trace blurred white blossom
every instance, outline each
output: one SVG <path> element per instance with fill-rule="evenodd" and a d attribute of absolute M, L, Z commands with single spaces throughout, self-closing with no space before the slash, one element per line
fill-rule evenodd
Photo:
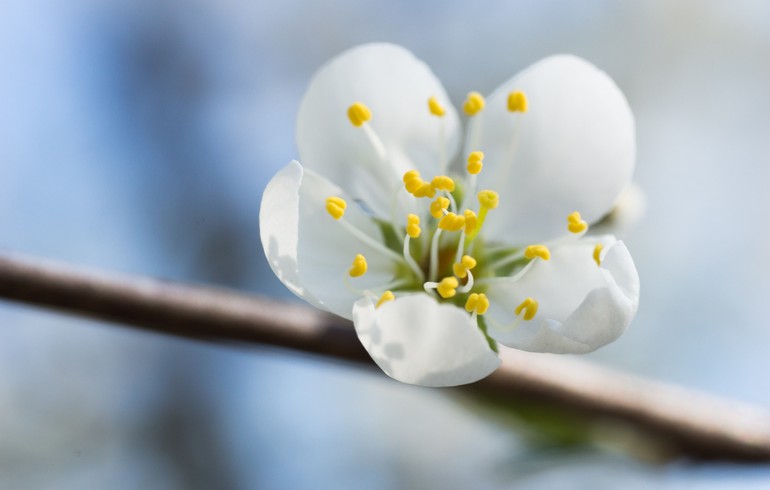
<path fill-rule="evenodd" d="M 474 382 L 498 368 L 497 344 L 538 352 L 585 354 L 618 338 L 632 319 L 638 306 L 639 283 L 636 269 L 624 244 L 611 236 L 585 236 L 590 223 L 605 215 L 631 179 L 635 150 L 633 118 L 625 98 L 608 76 L 580 58 L 565 55 L 546 58 L 508 81 L 486 98 L 470 92 L 463 109 L 468 118 L 461 166 L 451 167 L 463 139 L 460 119 L 443 88 L 427 66 L 403 48 L 387 44 L 369 44 L 349 50 L 335 58 L 316 73 L 300 107 L 297 136 L 302 165 L 293 161 L 275 176 L 264 193 L 260 217 L 263 247 L 274 272 L 293 292 L 318 307 L 353 320 L 358 336 L 373 359 L 389 376 L 404 382 L 429 386 L 447 386 Z"/>

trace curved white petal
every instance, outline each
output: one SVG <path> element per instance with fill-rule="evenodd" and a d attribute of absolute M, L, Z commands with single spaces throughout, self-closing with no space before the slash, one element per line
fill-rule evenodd
<path fill-rule="evenodd" d="M 633 116 L 625 98 L 613 81 L 603 72 L 584 60 L 573 56 L 559 55 L 544 59 L 503 84 L 488 98 L 486 108 L 471 121 L 467 151 L 481 149 L 485 154 L 484 169 L 479 176 L 479 188 L 488 188 L 500 192 L 500 208 L 506 212 L 491 212 L 485 226 L 485 234 L 519 243 L 556 237 L 564 233 L 567 215 L 578 210 L 589 224 L 600 218 L 609 211 L 621 191 L 631 179 L 635 158 L 635 133 Z M 524 91 L 528 100 L 528 113 L 512 113 L 507 110 L 507 94 L 517 90 Z"/>
<path fill-rule="evenodd" d="M 609 236 L 597 239 L 584 239 L 552 249 L 550 261 L 537 260 L 526 273 L 517 280 L 502 278 L 490 282 L 487 294 L 491 304 L 487 316 L 490 336 L 507 346 L 529 351 L 557 353 L 587 353 L 613 341 L 622 334 L 636 313 L 639 295 L 639 277 L 626 245 Z M 537 314 L 532 320 L 515 323 L 515 308 L 527 297 L 533 297 L 539 304 Z M 598 240 L 605 244 L 600 266 L 593 260 L 593 249 Z"/>
<path fill-rule="evenodd" d="M 354 302 L 361 297 L 362 292 L 349 290 L 344 280 L 356 254 L 364 254 L 368 263 L 368 272 L 360 278 L 347 278 L 352 287 L 363 290 L 387 284 L 393 277 L 395 261 L 345 230 L 341 223 L 333 219 L 325 210 L 325 198 L 336 195 L 347 200 L 348 206 L 343 218 L 379 241 L 380 232 L 376 224 L 340 189 L 325 179 L 305 169 L 294 160 L 276 174 L 264 191 L 260 211 L 260 232 L 262 244 L 270 266 L 282 282 L 293 292 L 313 305 L 350 319 Z"/>
<path fill-rule="evenodd" d="M 463 309 L 446 303 L 440 304 L 433 297 L 419 293 L 399 297 L 375 309 L 372 299 L 364 298 L 357 302 L 353 310 L 353 319 L 358 337 L 377 365 L 392 378 L 405 383 L 431 387 L 460 385 L 474 382 L 492 373 L 499 366 L 500 361 L 495 352 L 491 350 L 485 338 L 471 318 Z"/>
<path fill-rule="evenodd" d="M 402 47 L 390 44 L 378 43 L 359 46 L 342 53 L 328 62 L 314 76 L 300 106 L 297 124 L 297 141 L 300 159 L 306 167 L 338 184 L 351 195 L 366 202 L 373 211 L 383 218 L 390 217 L 394 192 L 402 185 L 403 173 L 417 168 L 427 180 L 443 172 L 449 159 L 455 154 L 459 143 L 460 126 L 458 116 L 441 84 L 426 64 Z M 382 141 L 387 157 L 385 162 L 381 161 L 362 127 L 353 127 L 347 116 L 347 108 L 355 102 L 362 102 L 371 109 L 372 117 L 368 123 Z M 431 96 L 436 97 L 447 111 L 442 119 L 430 114 L 427 103 Z M 443 150 L 439 149 L 443 138 Z"/>

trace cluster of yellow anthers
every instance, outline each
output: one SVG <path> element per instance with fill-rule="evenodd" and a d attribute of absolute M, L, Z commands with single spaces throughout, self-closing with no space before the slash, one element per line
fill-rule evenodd
<path fill-rule="evenodd" d="M 465 246 L 475 238 L 481 228 L 489 210 L 494 209 L 499 205 L 499 196 L 495 191 L 483 190 L 477 194 L 479 205 L 478 215 L 473 209 L 465 209 L 461 214 L 451 194 L 455 187 L 455 182 L 448 176 L 437 176 L 429 182 L 423 181 L 417 171 L 409 171 L 404 176 L 404 183 L 406 190 L 416 197 L 423 197 L 411 191 L 429 185 L 436 193 L 443 192 L 430 205 L 430 215 L 439 221 L 431 241 L 429 276 L 430 280 L 424 283 L 424 290 L 430 293 L 433 289 L 442 299 L 451 299 L 459 293 L 470 293 L 474 284 L 472 269 L 476 268 L 477 262 L 471 255 L 463 254 Z M 452 266 L 453 275 L 447 276 L 437 282 L 433 279 L 438 272 L 437 261 L 437 249 L 441 232 L 461 232 L 457 245 L 456 260 Z M 465 309 L 474 315 L 483 315 L 489 307 L 489 301 L 484 293 L 471 293 L 466 300 Z M 474 177 L 482 170 L 484 154 L 478 150 L 469 154 L 467 169 L 469 177 Z M 475 182 L 468 186 L 470 191 L 475 186 Z M 429 192 L 425 197 L 431 197 Z"/>
<path fill-rule="evenodd" d="M 499 195 L 493 190 L 482 190 L 476 194 L 478 201 L 478 212 L 471 209 L 460 210 L 453 195 L 457 185 L 451 177 L 444 175 L 435 176 L 430 180 L 423 180 L 418 170 L 410 170 L 403 175 L 404 190 L 416 198 L 432 199 L 429 208 L 430 214 L 436 221 L 436 227 L 430 240 L 428 270 L 424 271 L 411 254 L 410 240 L 421 237 L 420 217 L 415 214 L 408 214 L 406 222 L 403 252 L 403 259 L 393 251 L 365 236 L 351 224 L 343 219 L 347 205 L 344 199 L 333 195 L 326 199 L 326 209 L 328 213 L 361 239 L 390 255 L 404 261 L 423 284 L 424 289 L 428 294 L 434 291 L 443 299 L 454 298 L 458 293 L 469 294 L 464 308 L 474 316 L 485 314 L 489 307 L 489 301 L 484 293 L 472 292 L 474 282 L 472 270 L 478 265 L 476 259 L 464 253 L 465 249 L 479 233 L 490 210 L 497 208 L 499 204 Z M 453 274 L 437 281 L 440 237 L 442 232 L 461 232 L 456 249 L 456 259 L 452 266 Z M 374 142 L 379 140 L 366 123 L 373 117 L 370 109 L 360 101 L 349 106 L 347 114 L 352 126 L 363 128 Z M 484 156 L 482 151 L 473 151 L 468 156 L 466 169 L 468 174 L 465 191 L 472 194 L 475 190 L 477 175 L 482 171 Z M 549 260 L 552 254 L 546 245 L 536 244 L 527 247 L 520 253 L 503 260 L 508 263 L 519 258 Z M 470 92 L 463 105 L 463 110 L 471 118 L 484 109 L 486 101 L 478 92 Z M 538 302 L 529 296 L 514 310 L 519 320 L 531 320 L 537 314 Z M 528 103 L 525 94 L 520 91 L 512 91 L 507 100 L 507 107 L 510 112 L 528 112 Z M 567 229 L 574 234 L 584 234 L 589 227 L 577 211 L 567 216 Z M 366 259 L 362 254 L 357 254 L 347 274 L 355 279 L 366 274 L 368 267 Z M 447 112 L 435 96 L 428 99 L 428 110 L 434 116 L 442 118 Z M 379 298 L 376 307 L 395 299 L 394 293 L 388 289 Z M 599 265 L 602 245 L 597 243 L 592 257 Z M 375 298 L 373 292 L 364 292 Z"/>

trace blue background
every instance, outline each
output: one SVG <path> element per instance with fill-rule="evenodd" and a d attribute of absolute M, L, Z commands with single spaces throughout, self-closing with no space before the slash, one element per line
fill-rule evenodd
<path fill-rule="evenodd" d="M 457 104 L 470 89 L 485 93 L 542 56 L 566 51 L 583 56 L 608 72 L 626 93 L 638 121 L 638 161 L 635 179 L 647 193 L 647 215 L 624 235 L 643 279 L 640 312 L 624 338 L 587 358 L 615 368 L 770 407 L 770 310 L 770 233 L 767 225 L 770 197 L 770 4 L 760 1 L 527 1 L 433 2 L 173 0 L 96 1 L 0 0 L 0 248 L 98 268 L 200 283 L 212 283 L 275 296 L 290 296 L 267 269 L 259 241 L 257 216 L 262 189 L 276 171 L 296 156 L 294 124 L 299 101 L 314 70 L 334 54 L 365 41 L 402 43 L 431 65 Z M 398 385 L 380 373 L 265 348 L 236 348 L 196 343 L 4 303 L 0 305 L 0 488 L 112 489 L 155 488 L 620 488 L 770 488 L 770 467 L 671 464 L 660 467 L 628 459 L 610 448 L 587 452 L 538 452 L 501 421 L 437 391 Z"/>

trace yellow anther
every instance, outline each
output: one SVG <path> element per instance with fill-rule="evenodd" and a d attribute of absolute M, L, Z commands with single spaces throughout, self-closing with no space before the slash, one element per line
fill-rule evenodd
<path fill-rule="evenodd" d="M 465 217 L 451 212 L 449 212 L 441 218 L 438 224 L 439 228 L 446 231 L 455 232 L 460 230 L 464 228 L 465 224 Z"/>
<path fill-rule="evenodd" d="M 417 170 L 412 170 L 404 173 L 403 180 L 407 192 L 418 198 L 424 197 L 433 198 L 435 195 L 435 190 L 430 182 L 427 182 L 421 179 L 420 174 Z"/>
<path fill-rule="evenodd" d="M 338 220 L 344 216 L 345 210 L 347 206 L 346 201 L 339 197 L 331 196 L 326 199 L 326 209 L 329 214 L 336 220 Z"/>
<path fill-rule="evenodd" d="M 538 310 L 538 302 L 532 298 L 528 296 L 515 310 L 515 315 L 521 315 L 523 311 L 523 319 L 528 321 L 534 318 Z"/>
<path fill-rule="evenodd" d="M 465 113 L 469 116 L 474 116 L 484 108 L 485 104 L 485 100 L 483 96 L 477 92 L 473 91 L 468 93 L 465 101 L 463 105 L 463 109 Z"/>
<path fill-rule="evenodd" d="M 435 116 L 439 117 L 443 117 L 446 111 L 442 105 L 441 105 L 436 97 L 430 97 L 428 100 L 428 106 L 431 113 Z"/>
<path fill-rule="evenodd" d="M 600 266 L 601 264 L 601 260 L 600 255 L 603 249 L 603 244 L 599 243 L 595 245 L 593 253 L 593 258 L 597 265 Z"/>
<path fill-rule="evenodd" d="M 411 170 L 406 172 L 403 176 L 403 181 L 405 184 L 411 181 L 417 180 L 420 181 L 420 175 L 419 171 L 415 170 Z"/>
<path fill-rule="evenodd" d="M 350 121 L 354 126 L 359 127 L 371 119 L 371 111 L 367 106 L 360 102 L 356 102 L 348 108 L 347 114 Z"/>
<path fill-rule="evenodd" d="M 474 293 L 469 296 L 465 306 L 466 311 L 470 312 L 474 312 L 479 315 L 483 315 L 488 310 L 489 306 L 489 301 L 485 294 L 481 293 L 481 294 Z"/>
<path fill-rule="evenodd" d="M 477 262 L 474 258 L 468 255 L 464 255 L 460 262 L 453 264 L 453 271 L 455 275 L 459 278 L 466 278 L 468 271 L 472 269 L 476 266 Z"/>
<path fill-rule="evenodd" d="M 542 245 L 530 245 L 525 249 L 524 256 L 528 259 L 532 259 L 538 257 L 544 260 L 549 260 L 551 255 L 549 250 L 546 246 Z"/>
<path fill-rule="evenodd" d="M 405 184 L 406 191 L 412 194 L 416 193 L 419 190 L 423 183 L 422 179 L 416 178 L 418 179 L 413 179 L 406 183 Z"/>
<path fill-rule="evenodd" d="M 442 196 L 438 196 L 436 200 L 431 203 L 430 208 L 430 213 L 434 218 L 439 219 L 443 217 L 446 210 L 449 206 L 450 202 L 448 198 Z"/>
<path fill-rule="evenodd" d="M 470 153 L 468 160 L 467 171 L 471 174 L 475 175 L 480 173 L 482 169 L 483 165 L 484 153 L 480 151 L 475 151 Z"/>
<path fill-rule="evenodd" d="M 497 192 L 490 190 L 481 190 L 477 196 L 481 207 L 489 209 L 495 209 L 499 204 L 499 196 Z"/>
<path fill-rule="evenodd" d="M 426 198 L 431 198 L 435 197 L 435 190 L 429 182 L 421 181 L 419 186 L 413 193 L 414 197 L 421 198 L 425 197 Z"/>
<path fill-rule="evenodd" d="M 368 266 L 366 260 L 364 256 L 360 254 L 356 255 L 348 272 L 351 277 L 359 277 L 364 275 L 368 271 Z"/>
<path fill-rule="evenodd" d="M 476 293 L 472 293 L 468 298 L 466 302 L 465 308 L 467 312 L 472 312 L 475 310 L 478 303 L 478 296 L 480 296 Z"/>
<path fill-rule="evenodd" d="M 478 303 L 476 306 L 476 312 L 478 315 L 482 315 L 486 313 L 489 308 L 490 304 L 488 299 L 484 293 L 480 293 L 478 299 Z"/>
<path fill-rule="evenodd" d="M 508 110 L 511 112 L 527 112 L 528 108 L 528 103 L 526 95 L 521 91 L 513 91 L 509 94 L 507 103 L 508 105 Z"/>
<path fill-rule="evenodd" d="M 587 230 L 588 226 L 587 222 L 583 221 L 579 212 L 575 211 L 567 217 L 568 225 L 568 230 L 573 233 L 581 233 Z"/>
<path fill-rule="evenodd" d="M 419 172 L 415 171 L 409 171 L 404 176 L 404 182 L 406 190 L 411 194 L 413 194 L 419 190 L 424 183 L 424 182 L 419 176 Z"/>
<path fill-rule="evenodd" d="M 408 235 L 412 238 L 418 238 L 421 233 L 421 228 L 419 227 L 420 221 L 419 215 L 412 214 L 408 214 L 407 219 L 407 224 L 406 231 Z"/>
<path fill-rule="evenodd" d="M 475 212 L 471 210 L 467 209 L 464 211 L 465 223 L 465 231 L 466 235 L 472 234 L 475 230 L 478 224 L 478 218 Z"/>
<path fill-rule="evenodd" d="M 447 176 L 437 176 L 432 180 L 431 184 L 434 189 L 447 192 L 453 192 L 455 189 L 455 183 L 453 179 Z"/>
<path fill-rule="evenodd" d="M 455 276 L 459 278 L 465 278 L 467 275 L 467 269 L 461 264 L 463 263 L 455 263 L 453 266 L 453 271 Z"/>
<path fill-rule="evenodd" d="M 450 298 L 456 295 L 456 289 L 459 285 L 459 281 L 455 277 L 451 276 L 445 278 L 440 281 L 436 288 L 439 294 L 443 298 Z"/>
<path fill-rule="evenodd" d="M 394 294 L 390 291 L 385 291 L 382 295 L 378 301 L 375 306 L 375 308 L 379 308 L 380 306 L 386 302 L 394 300 L 395 298 Z"/>

